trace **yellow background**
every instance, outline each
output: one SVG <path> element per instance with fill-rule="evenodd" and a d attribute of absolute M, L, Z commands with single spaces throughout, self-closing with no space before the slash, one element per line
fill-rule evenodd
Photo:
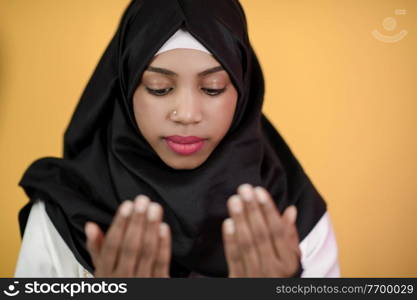
<path fill-rule="evenodd" d="M 417 72 L 417 1 L 413 0 L 242 0 L 248 18 L 251 40 L 262 65 L 266 81 L 265 112 L 278 128 L 329 205 L 338 241 L 342 276 L 347 277 L 417 276 L 417 270 Z M 63 133 L 81 93 L 97 62 L 115 30 L 122 12 L 129 0 L 36 0 L 0 0 L 0 229 L 0 276 L 13 276 L 20 243 L 17 218 L 18 211 L 27 201 L 22 189 L 16 186 L 24 171 L 32 161 L 42 156 L 61 156 Z M 385 43 L 374 38 L 370 32 L 375 29 L 386 35 L 393 35 L 404 29 L 409 33 L 397 43 Z M 395 17 L 398 27 L 391 32 L 384 29 L 381 22 L 387 17 Z M 406 9 L 406 15 L 395 15 L 395 9 Z"/>

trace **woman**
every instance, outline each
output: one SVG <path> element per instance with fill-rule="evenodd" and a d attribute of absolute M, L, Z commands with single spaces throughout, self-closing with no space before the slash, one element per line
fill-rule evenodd
<path fill-rule="evenodd" d="M 200 276 L 219 277 L 338 277 L 339 273 L 336 242 L 325 203 L 280 135 L 261 112 L 264 93 L 263 74 L 249 41 L 245 16 L 239 1 L 143 0 L 130 3 L 113 38 L 100 61 L 82 96 L 64 136 L 64 158 L 45 158 L 35 161 L 28 169 L 20 182 L 30 200 L 18 215 L 23 239 L 15 276 L 54 276 L 77 277 L 81 276 L 192 277 Z"/>

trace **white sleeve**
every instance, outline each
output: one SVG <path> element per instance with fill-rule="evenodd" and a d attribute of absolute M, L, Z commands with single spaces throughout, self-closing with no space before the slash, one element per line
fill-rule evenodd
<path fill-rule="evenodd" d="M 303 269 L 302 277 L 340 277 L 340 271 L 338 257 L 338 248 L 334 232 L 329 214 L 327 211 L 300 244 L 300 249 L 302 254 L 301 261 Z"/>
<path fill-rule="evenodd" d="M 39 200 L 34 202 L 31 209 L 26 226 L 17 262 L 15 273 L 15 277 L 94 277 L 90 273 L 81 266 L 54 226 L 46 212 L 44 201 Z M 338 250 L 336 240 L 330 218 L 327 211 L 300 244 L 300 248 L 302 256 L 301 261 L 303 268 L 303 272 L 300 277 L 340 277 L 340 272 L 338 258 Z"/>
<path fill-rule="evenodd" d="M 17 262 L 14 277 L 93 277 L 90 273 L 85 270 L 78 262 L 73 254 L 60 235 L 51 221 L 45 209 L 45 205 L 43 201 L 38 200 L 33 203 L 27 222 Z"/>

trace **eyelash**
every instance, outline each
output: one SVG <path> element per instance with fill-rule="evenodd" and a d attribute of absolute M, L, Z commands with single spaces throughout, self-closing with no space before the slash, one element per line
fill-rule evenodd
<path fill-rule="evenodd" d="M 146 86 L 146 90 L 151 94 L 160 97 L 167 95 L 173 88 L 158 89 L 158 90 L 151 89 L 147 87 Z M 214 89 L 202 88 L 202 90 L 206 92 L 206 94 L 212 97 L 218 96 L 219 95 L 223 93 L 226 89 L 227 88 L 218 89 Z"/>

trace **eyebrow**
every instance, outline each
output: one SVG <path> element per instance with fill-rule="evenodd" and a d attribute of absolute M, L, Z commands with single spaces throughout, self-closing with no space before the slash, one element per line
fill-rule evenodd
<path fill-rule="evenodd" d="M 154 72 L 170 76 L 178 76 L 178 74 L 168 69 L 150 66 L 145 70 L 147 71 Z M 217 67 L 210 68 L 203 71 L 197 74 L 197 75 L 201 77 L 217 72 L 222 71 L 225 69 L 221 66 L 215 66 Z"/>

